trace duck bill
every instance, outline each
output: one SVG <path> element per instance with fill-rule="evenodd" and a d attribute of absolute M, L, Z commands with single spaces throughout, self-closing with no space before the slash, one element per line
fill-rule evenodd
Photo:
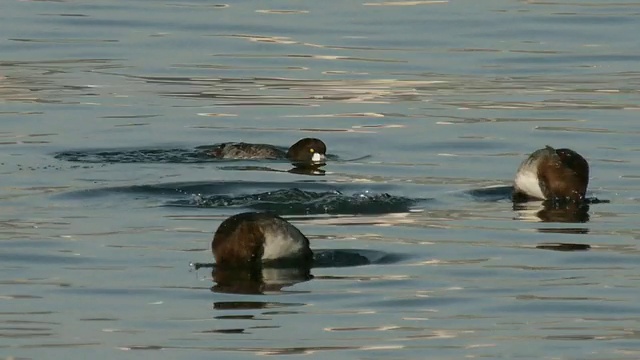
<path fill-rule="evenodd" d="M 317 163 L 324 163 L 326 158 L 327 157 L 323 154 L 318 153 L 314 153 L 311 159 L 312 162 Z"/>

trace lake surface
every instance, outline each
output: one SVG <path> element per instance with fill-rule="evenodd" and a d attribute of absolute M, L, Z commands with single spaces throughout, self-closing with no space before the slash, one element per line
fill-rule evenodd
<path fill-rule="evenodd" d="M 206 1 L 8 1 L 3 2 L 0 26 L 0 284 L 0 356 L 15 359 L 213 358 L 235 359 L 284 354 L 324 359 L 425 359 L 500 358 L 507 359 L 640 359 L 640 276 L 638 270 L 640 227 L 640 37 L 640 1 L 278 1 L 217 3 Z M 189 264 L 211 262 L 210 237 L 224 218 L 248 209 L 277 210 L 310 237 L 313 249 L 325 251 L 355 250 L 372 259 L 372 265 L 313 268 L 310 281 L 293 274 L 264 273 L 264 283 L 243 292 L 220 288 L 209 269 L 194 270 Z M 576 149 L 592 165 L 589 196 L 610 202 L 592 204 L 584 217 L 568 218 L 540 211 L 539 204 L 514 209 L 508 193 L 517 166 L 531 152 L 546 145 Z M 284 161 L 205 161 L 191 156 L 195 147 L 230 141 L 260 142 L 284 147 L 309 136 L 323 138 L 332 157 L 321 174 L 298 174 Z"/>

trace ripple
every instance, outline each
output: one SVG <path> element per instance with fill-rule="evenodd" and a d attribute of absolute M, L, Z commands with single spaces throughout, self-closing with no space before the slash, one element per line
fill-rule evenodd
<path fill-rule="evenodd" d="M 235 196 L 231 195 L 216 195 L 206 196 L 196 195 L 189 199 L 170 201 L 166 206 L 213 208 L 226 207 L 239 207 L 272 212 L 283 215 L 318 214 L 372 214 L 406 212 L 410 211 L 416 200 L 400 196 L 396 196 L 385 193 L 371 193 L 367 192 L 345 195 L 339 191 L 317 192 L 295 189 L 283 189 L 253 194 Z"/>
<path fill-rule="evenodd" d="M 172 149 L 141 149 L 119 150 L 95 150 L 65 151 L 55 154 L 54 158 L 61 160 L 73 162 L 94 163 L 199 163 L 221 161 L 205 154 L 205 152 L 194 149 L 185 149 L 176 148 Z"/>
<path fill-rule="evenodd" d="M 239 209 L 249 209 L 272 212 L 283 215 L 342 214 L 356 215 L 370 214 L 406 213 L 420 208 L 424 202 L 431 201 L 431 198 L 412 198 L 391 194 L 397 188 L 389 184 L 362 184 L 311 182 L 307 181 L 293 182 L 278 182 L 221 181 L 217 182 L 192 182 L 126 186 L 73 191 L 52 196 L 58 199 L 81 200 L 122 195 L 162 201 L 161 206 L 182 208 Z"/>

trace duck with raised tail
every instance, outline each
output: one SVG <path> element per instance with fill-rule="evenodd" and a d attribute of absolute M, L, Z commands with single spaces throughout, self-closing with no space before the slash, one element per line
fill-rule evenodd
<path fill-rule="evenodd" d="M 513 202 L 522 202 L 530 200 L 543 200 L 580 202 L 585 200 L 586 192 L 589 180 L 589 164 L 585 158 L 573 150 L 566 148 L 556 149 L 550 146 L 537 150 L 521 163 L 515 176 L 513 198 Z"/>
<path fill-rule="evenodd" d="M 310 266 L 313 261 L 313 253 L 310 248 L 308 238 L 294 226 L 277 215 L 271 213 L 247 212 L 234 215 L 224 220 L 214 234 L 212 245 L 212 250 L 218 267 L 255 267 L 263 265 L 284 266 Z"/>

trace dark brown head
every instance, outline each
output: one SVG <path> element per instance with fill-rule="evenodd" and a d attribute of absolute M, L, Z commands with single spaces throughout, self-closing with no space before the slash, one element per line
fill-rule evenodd
<path fill-rule="evenodd" d="M 538 167 L 538 172 L 539 180 L 542 190 L 545 194 L 547 199 L 566 199 L 574 201 L 581 201 L 585 199 L 589 178 L 589 166 L 587 161 L 578 153 L 570 149 L 562 148 L 564 149 L 555 149 L 556 156 L 547 157 L 542 160 Z"/>
<path fill-rule="evenodd" d="M 326 154 L 326 145 L 322 140 L 314 138 L 303 138 L 290 147 L 287 152 L 286 157 L 291 161 L 295 163 L 311 164 L 314 163 L 324 163 Z"/>

